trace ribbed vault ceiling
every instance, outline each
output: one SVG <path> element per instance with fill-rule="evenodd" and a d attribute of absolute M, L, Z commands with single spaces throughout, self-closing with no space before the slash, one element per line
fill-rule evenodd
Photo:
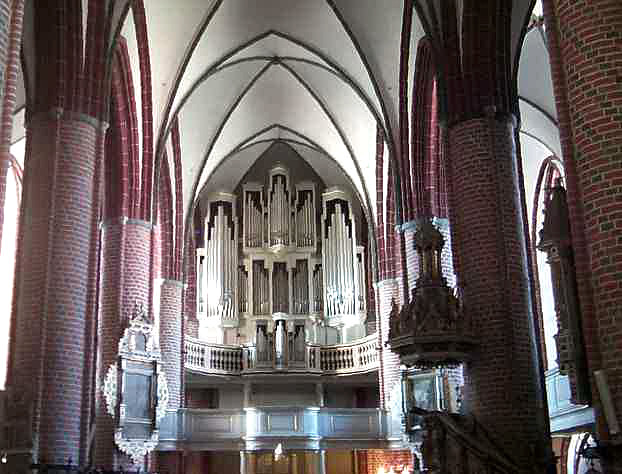
<path fill-rule="evenodd" d="M 150 61 L 153 128 L 157 156 L 161 157 L 165 149 L 171 160 L 170 131 L 174 119 L 178 117 L 181 142 L 184 214 L 188 213 L 197 194 L 214 175 L 214 186 L 232 185 L 233 178 L 224 179 L 221 174 L 237 162 L 239 177 L 268 146 L 276 141 L 288 144 L 313 166 L 324 182 L 346 184 L 359 196 L 371 215 L 375 214 L 376 179 L 375 175 L 376 129 L 378 124 L 385 133 L 385 157 L 393 156 L 399 142 L 398 127 L 400 58 L 404 1 L 400 0 L 186 0 L 175 2 L 168 0 L 144 0 Z M 539 87 L 548 59 L 542 38 L 529 34 L 525 46 L 536 58 L 521 59 L 520 94 L 525 100 L 523 113 L 531 131 L 542 124 L 547 145 L 556 150 L 554 131 L 542 110 L 555 114 L 545 96 L 552 97 L 548 89 Z M 113 21 L 123 21 L 119 28 L 127 44 L 134 84 L 138 123 L 142 123 L 142 87 L 135 15 L 127 0 L 117 0 L 113 5 Z M 424 35 L 423 25 L 438 15 L 440 2 L 436 0 L 418 0 L 419 9 L 412 14 L 407 91 L 408 110 L 415 94 L 413 82 L 417 44 Z M 515 0 L 511 47 L 515 52 L 520 44 L 520 34 L 531 0 Z M 26 35 L 32 28 L 28 13 L 25 22 Z M 30 49 L 25 42 L 25 58 L 30 57 Z M 138 127 L 140 138 L 142 148 L 142 127 Z M 86 20 L 87 3 L 83 0 Z M 459 15 L 462 2 L 457 1 Z M 237 172 L 235 166 L 226 173 Z M 530 70 L 524 63 L 534 64 Z"/>
<path fill-rule="evenodd" d="M 401 1 L 381 2 L 374 0 L 266 0 L 259 2 L 240 0 L 211 1 L 185 0 L 172 9 L 166 0 L 145 1 L 153 82 L 153 115 L 159 149 L 163 148 L 173 117 L 178 116 L 181 137 L 184 207 L 187 212 L 197 194 L 210 178 L 209 187 L 225 188 L 234 184 L 270 144 L 276 141 L 286 143 L 311 164 L 325 182 L 349 186 L 367 206 L 375 195 L 375 141 L 377 123 L 383 128 L 389 138 L 388 149 L 396 137 L 398 104 L 400 39 L 403 5 Z M 424 33 L 415 16 L 411 50 L 416 50 L 416 43 Z M 128 15 L 122 33 L 133 36 L 132 18 Z M 131 57 L 137 55 L 137 46 L 128 41 Z M 140 77 L 137 65 L 133 77 Z M 414 68 L 414 52 L 409 59 Z"/>

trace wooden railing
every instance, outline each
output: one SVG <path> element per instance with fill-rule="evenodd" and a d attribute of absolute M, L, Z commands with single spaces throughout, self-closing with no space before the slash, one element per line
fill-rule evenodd
<path fill-rule="evenodd" d="M 238 375 L 242 373 L 275 371 L 320 372 L 327 375 L 364 373 L 378 369 L 378 363 L 377 334 L 373 334 L 362 339 L 344 344 L 325 346 L 307 343 L 305 349 L 305 361 L 287 361 L 277 367 L 274 360 L 258 361 L 255 346 L 251 344 L 240 346 L 214 344 L 187 337 L 185 344 L 185 367 L 189 370 L 206 374 L 215 374 Z"/>

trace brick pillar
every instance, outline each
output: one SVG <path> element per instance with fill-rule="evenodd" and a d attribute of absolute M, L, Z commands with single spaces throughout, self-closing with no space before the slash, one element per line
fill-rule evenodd
<path fill-rule="evenodd" d="M 417 277 L 418 279 L 418 267 L 419 263 L 413 240 L 417 227 L 417 221 L 413 220 L 407 222 L 402 225 L 402 230 L 405 242 L 405 246 L 407 273 L 408 289 L 407 293 L 410 299 L 412 289 L 415 288 Z"/>
<path fill-rule="evenodd" d="M 29 152 L 26 159 L 23 216 L 23 238 L 18 266 L 19 278 L 17 284 L 18 294 L 11 390 L 26 395 L 30 401 L 33 414 L 32 427 L 35 458 L 49 462 L 65 462 L 69 458 L 79 462 L 80 447 L 87 441 L 81 435 L 82 396 L 84 383 L 85 337 L 89 271 L 93 271 L 89 265 L 94 209 L 94 185 L 98 143 L 104 130 L 99 121 L 88 116 L 55 109 L 34 117 L 28 125 Z"/>
<path fill-rule="evenodd" d="M 168 386 L 169 394 L 168 410 L 173 410 L 181 407 L 182 379 L 182 299 L 183 283 L 173 280 L 164 280 L 161 287 L 159 328 L 160 332 L 160 346 L 164 370 Z"/>
<path fill-rule="evenodd" d="M 114 418 L 107 412 L 105 400 L 102 393 L 103 382 L 109 367 L 118 360 L 118 343 L 137 302 L 143 304 L 145 309 L 150 308 L 150 263 L 151 241 L 153 234 L 152 225 L 147 222 L 123 217 L 105 222 L 102 229 L 100 293 L 97 372 L 96 409 L 95 466 L 109 469 L 131 465 L 129 459 L 118 451 L 114 443 Z"/>
<path fill-rule="evenodd" d="M 560 117 L 560 133 L 564 147 L 564 158 L 580 299 L 588 361 L 591 371 L 601 369 L 606 372 L 613 401 L 620 421 L 622 414 L 622 354 L 619 342 L 622 338 L 622 247 L 619 236 L 622 223 L 620 209 L 622 194 L 622 4 L 617 0 L 593 0 L 584 4 L 570 0 L 544 0 L 543 5 L 548 39 L 551 46 L 551 60 L 557 107 Z M 597 410 L 599 438 L 605 442 L 609 435 L 602 412 Z M 622 473 L 622 450 L 615 449 L 610 468 Z M 594 390 L 596 408 L 599 408 L 599 393 Z M 590 286 L 593 292 L 593 309 L 589 292 Z"/>
<path fill-rule="evenodd" d="M 378 330 L 381 347 L 380 385 L 380 397 L 381 407 L 390 410 L 397 410 L 400 417 L 401 413 L 400 362 L 398 355 L 392 352 L 386 344 L 389 332 L 389 319 L 393 298 L 398 305 L 400 300 L 399 289 L 399 285 L 397 279 L 387 279 L 376 283 L 376 298 L 378 309 L 377 313 L 379 321 Z"/>
<path fill-rule="evenodd" d="M 2 97 L 2 91 L 4 91 L 4 85 L 5 69 L 9 45 L 9 24 L 11 13 L 11 8 L 12 0 L 1 0 L 0 3 L 0 100 Z"/>
<path fill-rule="evenodd" d="M 526 262 L 526 249 L 518 189 L 518 178 L 513 119 L 493 118 L 473 119 L 453 125 L 449 131 L 450 163 L 453 193 L 452 234 L 455 252 L 459 252 L 461 267 L 460 281 L 467 311 L 472 318 L 480 345 L 471 362 L 465 365 L 465 408 L 489 429 L 508 453 L 526 468 L 534 462 L 530 448 L 544 443 L 542 425 L 544 412 L 537 402 L 539 386 L 536 371 L 537 366 Z"/>

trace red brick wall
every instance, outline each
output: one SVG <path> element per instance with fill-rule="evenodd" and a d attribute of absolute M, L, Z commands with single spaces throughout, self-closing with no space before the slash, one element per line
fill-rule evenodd
<path fill-rule="evenodd" d="M 377 474 L 379 468 L 383 466 L 388 473 L 389 466 L 412 465 L 412 453 L 408 450 L 388 450 L 373 449 L 367 450 L 366 457 L 366 462 L 367 470 L 364 471 L 360 470 L 360 474 Z"/>
<path fill-rule="evenodd" d="M 164 369 L 169 391 L 169 400 L 168 409 L 175 409 L 181 407 L 182 379 L 182 329 L 181 325 L 182 311 L 182 283 L 174 280 L 164 280 L 161 287 L 160 302 L 160 345 Z"/>
<path fill-rule="evenodd" d="M 185 277 L 186 286 L 184 291 L 183 306 L 183 313 L 185 318 L 184 330 L 186 335 L 193 337 L 198 337 L 198 330 L 199 324 L 196 315 L 196 253 L 195 236 L 192 236 L 187 239 L 188 243 L 185 247 L 186 256 Z"/>
<path fill-rule="evenodd" d="M 622 4 L 616 0 L 596 0 L 588 2 L 579 2 L 567 0 L 549 1 L 543 3 L 547 25 L 547 33 L 553 49 L 551 58 L 558 110 L 568 113 L 560 116 L 560 123 L 568 188 L 569 205 L 572 217 L 583 218 L 583 229 L 576 229 L 582 222 L 579 218 L 573 224 L 584 331 L 590 367 L 593 371 L 600 367 L 606 370 L 612 395 L 618 414 L 622 412 L 622 314 L 619 309 L 622 303 L 622 242 L 619 237 L 622 225 L 622 90 Z M 618 472 L 622 472 L 622 456 L 618 456 L 616 461 Z M 589 293 L 590 285 L 593 292 L 594 308 Z M 583 252 L 584 236 L 586 240 L 587 255 Z M 606 434 L 601 423 L 601 436 Z"/>
<path fill-rule="evenodd" d="M 388 338 L 389 328 L 389 317 L 391 309 L 391 303 L 394 297 L 399 305 L 399 286 L 397 280 L 392 279 L 379 282 L 376 287 L 377 294 L 376 298 L 378 307 L 378 315 L 380 323 L 378 328 L 381 345 L 381 350 L 380 385 L 379 383 L 381 407 L 388 409 L 392 409 L 391 398 L 391 394 L 396 390 L 400 390 L 396 386 L 400 380 L 400 364 L 398 355 L 394 353 L 385 345 Z M 401 412 L 401 403 L 399 407 Z"/>
<path fill-rule="evenodd" d="M 491 432 L 501 436 L 501 443 L 523 464 L 531 459 L 529 444 L 543 442 L 542 431 L 543 413 L 538 410 L 536 368 L 527 275 L 525 245 L 519 201 L 513 125 L 510 120 L 489 118 L 468 120 L 452 127 L 449 132 L 450 161 L 453 193 L 452 235 L 455 251 L 460 253 L 461 271 L 460 279 L 468 313 L 472 318 L 480 346 L 472 361 L 465 366 L 465 405 Z"/>

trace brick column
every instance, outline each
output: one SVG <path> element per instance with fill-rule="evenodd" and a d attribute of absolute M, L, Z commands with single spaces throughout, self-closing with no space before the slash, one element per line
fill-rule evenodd
<path fill-rule="evenodd" d="M 182 298 L 183 284 L 175 280 L 164 280 L 161 287 L 159 328 L 160 334 L 160 346 L 163 364 L 169 391 L 169 397 L 168 410 L 174 410 L 181 407 L 182 379 L 182 312 Z"/>
<path fill-rule="evenodd" d="M 23 216 L 23 238 L 18 266 L 18 294 L 11 390 L 25 395 L 30 402 L 33 415 L 32 426 L 35 458 L 49 462 L 65 462 L 69 457 L 79 463 L 80 448 L 86 441 L 81 435 L 81 421 L 84 377 L 87 298 L 90 266 L 89 260 L 94 208 L 94 186 L 97 150 L 104 129 L 100 122 L 88 116 L 56 109 L 34 117 L 28 125 L 29 151 L 26 159 Z"/>
<path fill-rule="evenodd" d="M 9 47 L 9 24 L 11 13 L 11 0 L 1 0 L 0 3 L 0 91 L 3 91 L 4 89 L 4 81 L 6 60 Z M 0 99 L 2 98 L 2 92 L 0 92 Z"/>
<path fill-rule="evenodd" d="M 551 60 L 557 107 L 560 117 L 560 134 L 564 148 L 564 160 L 583 324 L 589 366 L 592 371 L 601 369 L 606 372 L 613 401 L 620 421 L 622 414 L 622 354 L 619 342 L 622 338 L 622 247 L 619 237 L 622 221 L 620 210 L 622 194 L 622 4 L 617 0 L 593 0 L 584 4 L 569 0 L 543 0 L 543 7 L 551 53 Z M 603 415 L 599 408 L 599 393 L 594 389 L 600 440 L 607 441 L 609 435 Z M 610 467 L 622 473 L 622 450 L 616 448 Z M 593 291 L 593 307 L 589 289 Z"/>
<path fill-rule="evenodd" d="M 403 233 L 405 242 L 405 257 L 407 269 L 407 273 L 408 289 L 407 293 L 410 299 L 411 291 L 415 286 L 418 275 L 418 256 L 414 246 L 413 240 L 417 227 L 417 220 L 412 220 L 402 224 L 401 229 Z"/>
<path fill-rule="evenodd" d="M 461 265 L 460 283 L 463 291 L 466 310 L 472 318 L 480 345 L 471 362 L 465 365 L 465 408 L 489 429 L 509 454 L 526 469 L 535 460 L 530 448 L 544 443 L 542 425 L 544 412 L 538 401 L 537 366 L 526 262 L 526 250 L 520 206 L 513 118 L 492 118 L 472 119 L 453 125 L 449 131 L 450 163 L 453 193 L 452 234 L 455 252 L 459 252 Z"/>
<path fill-rule="evenodd" d="M 381 356 L 380 375 L 380 399 L 381 407 L 390 410 L 397 410 L 400 417 L 401 413 L 400 362 L 398 355 L 392 352 L 386 344 L 389 332 L 389 318 L 392 306 L 393 298 L 398 305 L 400 300 L 399 289 L 399 285 L 397 279 L 387 279 L 377 283 L 376 286 L 377 315 L 379 323 L 378 328 Z"/>
<path fill-rule="evenodd" d="M 136 303 L 142 303 L 145 309 L 150 308 L 150 263 L 151 241 L 153 234 L 152 225 L 147 222 L 123 217 L 105 222 L 102 226 L 100 294 L 98 338 L 98 350 L 96 392 L 96 410 L 95 465 L 107 469 L 131 465 L 129 459 L 118 451 L 114 443 L 114 418 L 107 412 L 105 400 L 102 393 L 103 382 L 109 367 L 118 360 L 118 344 Z"/>

